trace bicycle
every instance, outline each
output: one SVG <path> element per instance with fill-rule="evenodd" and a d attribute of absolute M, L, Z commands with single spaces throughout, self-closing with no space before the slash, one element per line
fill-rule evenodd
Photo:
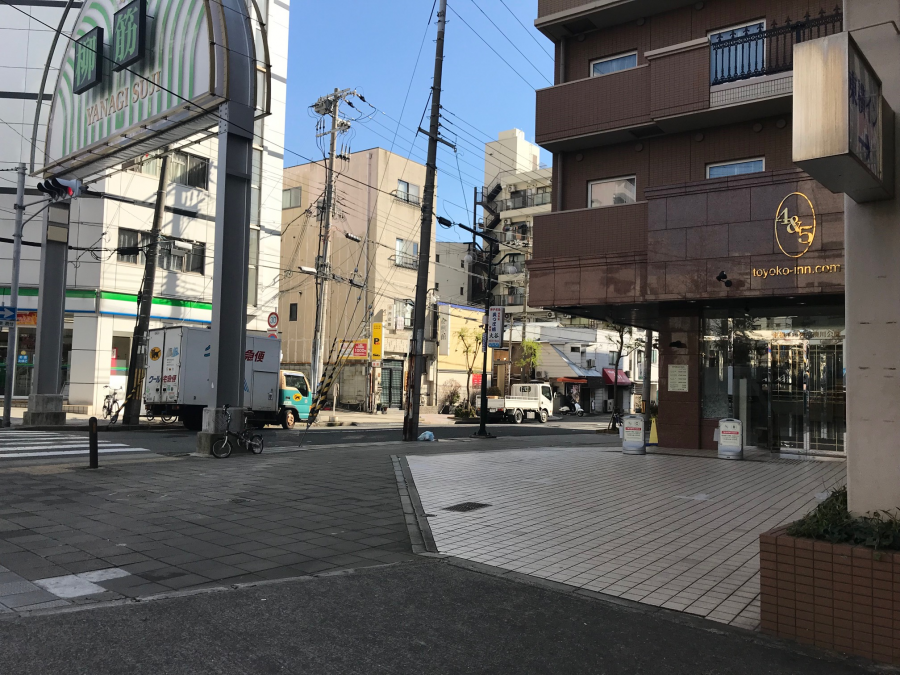
<path fill-rule="evenodd" d="M 231 415 L 229 411 L 229 407 L 227 404 L 223 406 L 223 413 L 225 417 L 225 425 L 226 429 L 224 437 L 215 441 L 212 447 L 212 454 L 217 458 L 227 458 L 232 453 L 232 439 L 243 448 L 250 451 L 254 454 L 259 454 L 263 452 L 264 440 L 262 436 L 258 434 L 251 434 L 250 430 L 246 427 L 239 434 L 230 430 L 231 420 Z"/>
<path fill-rule="evenodd" d="M 116 399 L 116 394 L 122 389 L 111 389 L 110 392 L 105 396 L 102 411 L 103 419 L 110 419 L 110 425 L 115 424 L 121 411 L 122 403 Z M 110 388 L 107 384 L 103 389 L 110 389 Z"/>

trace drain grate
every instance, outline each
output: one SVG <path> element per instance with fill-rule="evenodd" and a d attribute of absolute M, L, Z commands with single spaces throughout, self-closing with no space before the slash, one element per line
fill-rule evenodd
<path fill-rule="evenodd" d="M 464 502 L 442 509 L 445 510 L 459 512 L 467 512 L 491 506 L 490 504 L 475 502 Z"/>

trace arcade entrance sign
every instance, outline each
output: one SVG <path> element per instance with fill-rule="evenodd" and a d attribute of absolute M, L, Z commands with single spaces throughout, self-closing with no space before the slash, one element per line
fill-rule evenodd
<path fill-rule="evenodd" d="M 254 0 L 236 0 L 247 20 L 235 31 L 234 9 L 214 0 L 93 0 L 82 7 L 73 31 L 73 38 L 65 52 L 51 105 L 42 174 L 84 177 L 219 124 L 218 107 L 235 96 L 234 84 L 249 92 L 249 104 L 256 109 L 256 117 L 269 113 L 269 69 L 265 25 Z M 229 51 L 246 53 L 250 58 L 236 59 Z"/>

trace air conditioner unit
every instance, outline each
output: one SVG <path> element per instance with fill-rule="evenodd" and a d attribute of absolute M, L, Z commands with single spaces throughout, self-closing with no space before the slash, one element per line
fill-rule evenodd
<path fill-rule="evenodd" d="M 503 222 L 504 225 L 510 225 L 511 223 L 511 219 L 504 219 Z"/>
<path fill-rule="evenodd" d="M 535 378 L 538 379 L 544 379 L 546 376 L 546 371 L 540 370 L 536 370 L 535 373 Z"/>

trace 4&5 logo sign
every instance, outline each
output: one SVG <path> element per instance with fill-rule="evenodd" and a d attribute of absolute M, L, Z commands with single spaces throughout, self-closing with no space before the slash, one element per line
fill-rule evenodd
<path fill-rule="evenodd" d="M 776 212 L 775 223 L 775 238 L 780 249 L 787 257 L 800 258 L 810 249 L 815 238 L 816 230 L 816 217 L 814 208 L 810 199 L 802 193 L 795 192 L 786 196 L 780 203 Z"/>

